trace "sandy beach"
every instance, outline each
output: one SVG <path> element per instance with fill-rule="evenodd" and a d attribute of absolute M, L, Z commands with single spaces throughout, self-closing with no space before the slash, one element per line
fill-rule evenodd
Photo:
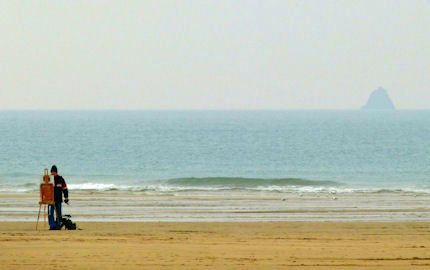
<path fill-rule="evenodd" d="M 114 223 L 79 223 L 79 231 L 35 231 L 35 223 L 23 222 L 0 222 L 0 264 L 3 269 L 204 269 L 316 269 L 395 269 L 430 269 L 430 223 L 382 222 L 299 222 L 241 223 L 237 222 L 223 223 L 187 223 L 124 222 Z"/>

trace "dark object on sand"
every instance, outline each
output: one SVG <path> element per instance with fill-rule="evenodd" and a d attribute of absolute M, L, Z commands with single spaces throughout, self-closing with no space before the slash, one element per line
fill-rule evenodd
<path fill-rule="evenodd" d="M 64 215 L 63 219 L 62 217 L 62 222 L 61 229 L 64 226 L 65 229 L 68 230 L 76 230 L 77 227 L 75 222 L 74 224 L 70 218 L 72 217 L 69 215 Z"/>

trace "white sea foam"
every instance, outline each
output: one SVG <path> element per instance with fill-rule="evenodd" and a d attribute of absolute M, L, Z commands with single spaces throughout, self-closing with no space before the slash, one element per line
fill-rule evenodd
<path fill-rule="evenodd" d="M 83 183 L 81 184 L 68 184 L 68 188 L 72 190 L 90 190 L 99 191 L 118 190 L 129 190 L 130 188 L 130 186 L 119 186 L 114 184 L 100 183 Z"/>
<path fill-rule="evenodd" d="M 320 186 L 314 184 L 310 185 L 270 185 L 272 184 L 265 185 L 261 184 L 257 185 L 253 183 L 249 185 L 242 183 L 238 185 L 233 184 L 229 185 L 219 185 L 204 184 L 186 183 L 184 186 L 177 182 L 172 183 L 168 181 L 153 181 L 130 185 L 121 185 L 110 183 L 99 183 L 95 182 L 73 183 L 68 184 L 69 190 L 74 191 L 81 191 L 108 192 L 112 191 L 125 192 L 157 192 L 161 193 L 184 192 L 249 192 L 266 192 L 289 193 L 329 193 L 333 194 L 338 193 L 413 193 L 430 194 L 430 188 L 424 187 L 394 187 L 389 189 L 385 188 L 369 187 L 355 187 L 343 185 L 333 186 L 328 186 L 324 185 Z M 27 183 L 29 184 L 9 185 L 0 185 L 0 193 L 16 193 L 37 192 L 40 186 L 35 183 Z"/>

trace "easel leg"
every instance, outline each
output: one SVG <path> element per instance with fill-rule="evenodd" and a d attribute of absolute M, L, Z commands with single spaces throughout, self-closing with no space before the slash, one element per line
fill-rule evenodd
<path fill-rule="evenodd" d="M 40 217 L 41 207 L 42 206 L 40 203 L 39 208 L 38 216 L 36 226 L 36 231 L 38 229 L 38 225 Z"/>
<path fill-rule="evenodd" d="M 46 220 L 47 216 L 46 209 L 46 205 L 44 205 L 44 229 L 46 229 Z"/>

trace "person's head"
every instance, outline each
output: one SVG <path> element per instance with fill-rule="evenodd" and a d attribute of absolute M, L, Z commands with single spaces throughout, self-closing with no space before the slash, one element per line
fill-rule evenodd
<path fill-rule="evenodd" d="M 51 175 L 55 176 L 58 175 L 58 170 L 56 166 L 57 165 L 53 165 L 51 168 Z"/>

